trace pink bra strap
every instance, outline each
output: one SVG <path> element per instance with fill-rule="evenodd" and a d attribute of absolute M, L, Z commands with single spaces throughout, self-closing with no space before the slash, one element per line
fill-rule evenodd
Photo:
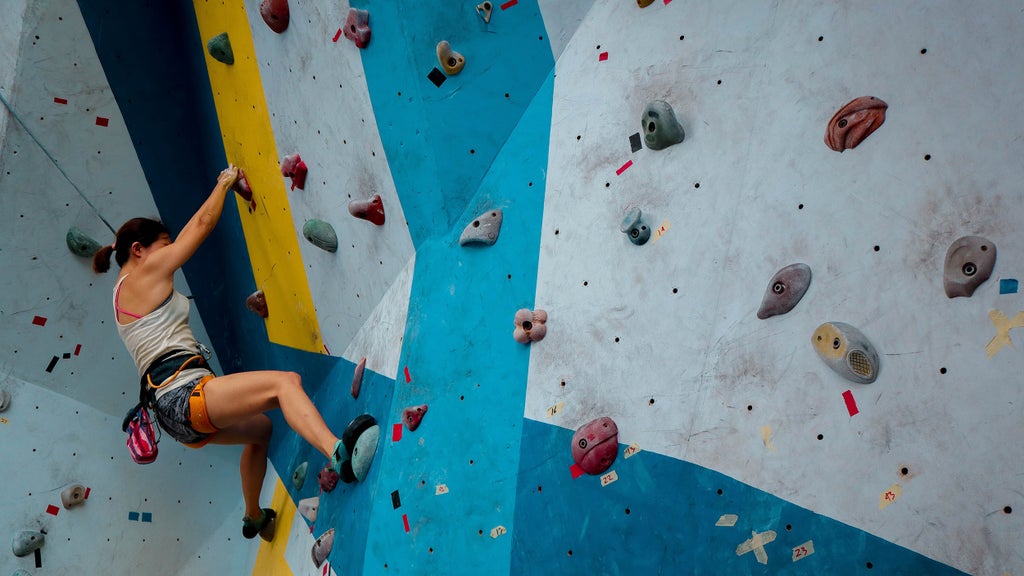
<path fill-rule="evenodd" d="M 136 319 L 140 319 L 143 317 L 123 309 L 119 305 L 119 298 L 120 290 L 124 280 L 128 276 L 126 276 L 118 281 L 114 301 L 114 305 L 116 312 L 122 313 Z"/>

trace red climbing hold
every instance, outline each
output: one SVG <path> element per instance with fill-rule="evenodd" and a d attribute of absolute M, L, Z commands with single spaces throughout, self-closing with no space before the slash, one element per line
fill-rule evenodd
<path fill-rule="evenodd" d="M 232 188 L 235 192 L 247 202 L 249 203 L 249 211 L 252 212 L 256 207 L 256 202 L 253 196 L 253 192 L 242 169 L 238 169 L 238 177 Z"/>
<path fill-rule="evenodd" d="M 281 165 L 281 171 L 284 176 L 292 179 L 292 184 L 291 189 L 293 190 L 297 187 L 303 190 L 308 169 L 301 157 L 296 153 L 285 157 Z"/>
<path fill-rule="evenodd" d="M 288 27 L 290 18 L 289 6 L 287 0 L 263 0 L 260 5 L 260 14 L 267 25 L 276 33 L 283 33 Z"/>
<path fill-rule="evenodd" d="M 369 221 L 378 226 L 382 226 L 385 222 L 385 215 L 383 203 L 379 194 L 375 194 L 370 200 L 352 201 L 349 205 L 349 212 L 355 217 Z"/>
<path fill-rule="evenodd" d="M 404 409 L 402 417 L 403 421 L 410 431 L 416 431 L 428 409 L 428 405 L 424 404 L 425 405 L 413 406 Z"/>
<path fill-rule="evenodd" d="M 337 485 L 339 478 L 339 474 L 330 468 L 330 465 L 326 465 L 320 472 L 318 476 L 318 483 L 320 488 L 325 492 L 330 492 L 334 490 Z"/>
<path fill-rule="evenodd" d="M 585 424 L 578 429 L 572 438 L 572 453 L 574 461 L 588 474 L 597 475 L 606 471 L 614 462 L 618 453 L 617 427 L 614 421 L 608 417 L 601 417 Z"/>
<path fill-rule="evenodd" d="M 371 32 L 368 22 L 369 15 L 367 11 L 354 8 L 350 8 L 344 29 L 344 35 L 355 43 L 358 48 L 365 48 L 370 40 Z"/>

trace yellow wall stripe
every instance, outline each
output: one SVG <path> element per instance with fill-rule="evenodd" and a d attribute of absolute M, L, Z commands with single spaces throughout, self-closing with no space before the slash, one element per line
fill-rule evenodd
<path fill-rule="evenodd" d="M 288 544 L 293 522 L 296 516 L 296 508 L 279 477 L 276 483 L 271 505 L 277 512 L 276 531 L 273 542 L 268 543 L 262 540 L 257 555 L 253 571 L 253 576 L 292 576 L 293 573 L 287 563 L 285 553 Z"/>
<path fill-rule="evenodd" d="M 324 352 L 323 344 L 283 180 L 280 173 L 278 157 L 248 21 L 243 0 L 193 0 L 227 159 L 244 170 L 257 202 L 257 208 L 250 214 L 245 202 L 237 202 L 256 284 L 266 295 L 270 315 L 266 322 L 269 341 L 313 352 Z M 205 48 L 206 41 L 224 32 L 228 34 L 234 56 L 234 64 L 227 65 L 213 59 Z"/>

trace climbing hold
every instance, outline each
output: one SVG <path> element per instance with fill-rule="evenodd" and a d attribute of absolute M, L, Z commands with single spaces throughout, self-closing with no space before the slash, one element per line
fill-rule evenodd
<path fill-rule="evenodd" d="M 546 311 L 538 309 L 533 311 L 524 308 L 517 311 L 514 318 L 515 327 L 513 336 L 516 341 L 523 344 L 527 344 L 541 340 L 546 334 L 546 325 L 547 315 Z"/>
<path fill-rule="evenodd" d="M 288 28 L 290 17 L 289 5 L 287 0 L 262 0 L 260 7 L 260 14 L 267 25 L 276 33 L 282 33 Z"/>
<path fill-rule="evenodd" d="M 370 200 L 354 201 L 350 202 L 348 207 L 350 214 L 358 218 L 369 221 L 378 226 L 382 226 L 385 222 L 385 215 L 383 203 L 379 194 L 375 194 Z"/>
<path fill-rule="evenodd" d="M 6 411 L 9 406 L 11 401 L 11 397 L 10 393 L 6 390 L 0 390 L 0 412 Z"/>
<path fill-rule="evenodd" d="M 459 243 L 464 246 L 470 244 L 482 244 L 490 246 L 495 243 L 499 236 L 502 223 L 503 215 L 501 209 L 497 209 L 480 215 L 472 222 L 466 226 L 460 237 Z"/>
<path fill-rule="evenodd" d="M 351 388 L 351 394 L 353 398 L 358 398 L 360 391 L 366 363 L 366 358 L 364 357 L 357 365 L 354 370 Z"/>
<path fill-rule="evenodd" d="M 403 410 L 402 420 L 410 431 L 416 431 L 428 409 L 428 407 L 425 403 L 424 405 L 414 406 L 408 407 Z"/>
<path fill-rule="evenodd" d="M 19 569 L 14 572 L 11 576 L 33 576 L 27 570 L 21 569 Z"/>
<path fill-rule="evenodd" d="M 646 146 L 653 150 L 660 150 L 683 141 L 685 137 L 684 131 L 677 119 L 671 106 L 666 101 L 656 100 L 647 104 L 642 115 L 642 129 Z"/>
<path fill-rule="evenodd" d="M 879 369 L 879 358 L 875 349 L 863 334 L 853 326 L 839 322 L 825 322 L 816 329 L 812 337 L 812 343 L 819 356 L 831 369 L 852 382 L 866 384 L 874 382 L 877 377 Z"/>
<path fill-rule="evenodd" d="M 459 74 L 463 69 L 465 62 L 464 56 L 452 49 L 448 41 L 444 40 L 437 44 L 436 51 L 438 59 L 445 73 L 450 76 Z"/>
<path fill-rule="evenodd" d="M 368 11 L 354 8 L 350 8 L 344 29 L 344 35 L 355 43 L 358 48 L 365 48 L 370 41 L 371 33 L 368 21 L 369 17 Z"/>
<path fill-rule="evenodd" d="M 642 245 L 646 243 L 650 237 L 651 233 L 650 229 L 642 220 L 642 213 L 640 209 L 636 207 L 629 208 L 624 217 L 620 226 L 620 231 L 626 234 L 631 242 L 636 245 Z"/>
<path fill-rule="evenodd" d="M 297 490 L 301 490 L 304 484 L 308 468 L 308 462 L 303 461 L 293 472 L 292 479 L 293 486 Z"/>
<path fill-rule="evenodd" d="M 337 236 L 332 226 L 323 220 L 313 219 L 306 222 L 303 227 L 303 235 L 308 241 L 319 248 L 332 253 L 336 252 L 338 247 L 338 241 Z"/>
<path fill-rule="evenodd" d="M 61 493 L 61 498 L 62 504 L 65 509 L 70 509 L 84 503 L 85 501 L 87 490 L 85 486 L 76 483 L 66 486 Z"/>
<path fill-rule="evenodd" d="M 316 521 L 319 504 L 319 497 L 311 497 L 300 500 L 297 505 L 298 512 L 311 523 Z"/>
<path fill-rule="evenodd" d="M 15 555 L 19 557 L 23 557 L 41 548 L 45 542 L 45 535 L 41 532 L 24 530 L 15 533 L 12 543 L 12 548 Z"/>
<path fill-rule="evenodd" d="M 884 123 L 887 106 L 885 102 L 872 96 L 864 96 L 855 99 L 843 106 L 829 121 L 824 139 L 827 146 L 831 149 L 839 152 L 854 148 Z"/>
<path fill-rule="evenodd" d="M 365 432 L 377 423 L 374 417 L 367 414 L 363 414 L 353 419 L 344 431 L 342 437 L 342 441 L 347 453 L 352 455 L 358 438 Z"/>
<path fill-rule="evenodd" d="M 291 189 L 293 190 L 297 187 L 303 190 L 308 170 L 307 166 L 298 153 L 287 155 L 281 163 L 281 171 L 283 176 L 288 177 L 292 179 Z"/>
<path fill-rule="evenodd" d="M 777 315 L 785 314 L 793 309 L 802 298 L 808 289 L 811 279 L 811 268 L 804 263 L 794 263 L 781 269 L 771 278 L 757 314 L 758 319 L 765 319 Z"/>
<path fill-rule="evenodd" d="M 250 213 L 254 211 L 257 205 L 251 188 L 243 170 L 239 169 L 238 172 L 238 177 L 232 187 L 233 190 L 249 204 L 248 208 Z"/>
<path fill-rule="evenodd" d="M 234 64 L 234 57 L 228 34 L 224 32 L 210 39 L 207 44 L 207 48 L 210 55 L 216 60 L 225 64 L 230 65 Z"/>
<path fill-rule="evenodd" d="M 66 237 L 66 242 L 70 251 L 76 255 L 82 257 L 91 257 L 102 247 L 99 243 L 74 226 L 68 229 Z"/>
<path fill-rule="evenodd" d="M 476 6 L 476 10 L 478 14 L 483 20 L 485 23 L 489 23 L 491 17 L 493 6 L 490 1 L 486 1 Z"/>
<path fill-rule="evenodd" d="M 339 480 L 339 474 L 330 468 L 328 463 L 320 472 L 318 476 L 318 484 L 322 491 L 326 492 L 330 492 L 334 490 Z"/>
<path fill-rule="evenodd" d="M 962 296 L 971 297 L 975 290 L 990 277 L 996 260 L 996 246 L 986 239 L 978 236 L 965 236 L 954 241 L 949 247 L 945 258 L 943 278 L 944 291 L 949 299 Z"/>
<path fill-rule="evenodd" d="M 248 309 L 262 318 L 267 318 L 269 315 L 269 311 L 265 295 L 260 289 L 246 297 L 246 305 Z"/>
<path fill-rule="evenodd" d="M 585 424 L 577 429 L 572 439 L 572 455 L 576 464 L 587 473 L 593 475 L 601 474 L 609 468 L 615 460 L 618 452 L 617 427 L 614 421 L 608 417 L 601 417 Z"/>
<path fill-rule="evenodd" d="M 312 559 L 317 569 L 321 566 L 332 550 L 334 539 L 334 528 L 331 528 L 319 537 L 315 542 L 312 548 Z"/>
<path fill-rule="evenodd" d="M 653 3 L 654 0 L 637 0 L 637 5 L 641 8 L 645 8 Z"/>
<path fill-rule="evenodd" d="M 364 481 L 374 457 L 379 442 L 380 432 L 380 427 L 375 424 L 361 434 L 358 438 L 352 451 L 351 459 L 345 463 L 351 463 L 351 468 L 356 481 L 360 482 Z"/>

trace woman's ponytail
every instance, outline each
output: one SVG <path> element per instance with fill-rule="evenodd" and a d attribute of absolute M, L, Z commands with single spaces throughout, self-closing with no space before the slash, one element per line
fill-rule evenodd
<path fill-rule="evenodd" d="M 93 270 L 97 273 L 104 273 L 108 271 L 110 267 L 110 259 L 114 249 L 111 245 L 106 245 L 99 249 L 93 256 Z"/>

